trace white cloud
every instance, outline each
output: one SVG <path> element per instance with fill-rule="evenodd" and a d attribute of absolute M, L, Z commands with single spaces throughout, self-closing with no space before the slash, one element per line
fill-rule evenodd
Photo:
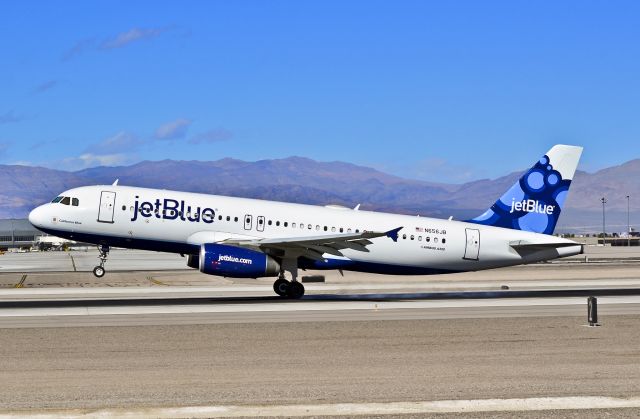
<path fill-rule="evenodd" d="M 467 182 L 476 178 L 478 174 L 475 168 L 466 167 L 453 163 L 441 158 L 428 158 L 417 162 L 409 166 L 412 176 L 419 179 L 440 182 L 457 182 L 455 183 Z"/>
<path fill-rule="evenodd" d="M 103 42 L 100 47 L 102 49 L 111 49 L 120 48 L 137 41 L 154 38 L 167 31 L 169 29 L 165 27 L 166 28 L 133 28 L 125 32 L 120 33 L 114 37 Z"/>
<path fill-rule="evenodd" d="M 13 110 L 12 110 L 0 115 L 0 124 L 5 124 L 19 122 L 25 119 L 23 118 L 25 117 L 15 114 Z"/>
<path fill-rule="evenodd" d="M 68 170 L 79 170 L 91 167 L 102 166 L 116 166 L 125 164 L 131 162 L 131 157 L 124 154 L 112 154 L 100 155 L 89 153 L 85 153 L 76 157 L 65 158 L 61 161 L 58 167 Z"/>
<path fill-rule="evenodd" d="M 111 155 L 120 153 L 126 151 L 131 151 L 137 149 L 144 142 L 134 135 L 124 131 L 122 131 L 98 143 L 89 146 L 85 149 L 85 153 L 101 155 Z"/>
<path fill-rule="evenodd" d="M 35 93 L 41 93 L 51 89 L 57 85 L 59 81 L 55 80 L 49 80 L 45 82 L 44 82 L 37 86 L 34 90 Z"/>
<path fill-rule="evenodd" d="M 88 39 L 84 39 L 80 40 L 72 47 L 66 51 L 64 53 L 62 57 L 62 61 L 68 61 L 75 57 L 84 53 L 85 51 L 95 49 L 95 39 L 90 38 Z"/>
<path fill-rule="evenodd" d="M 155 138 L 161 140 L 171 140 L 183 138 L 186 134 L 189 127 L 192 121 L 184 118 L 181 118 L 176 120 L 166 123 L 162 125 L 156 130 L 155 134 Z"/>
<path fill-rule="evenodd" d="M 224 128 L 218 128 L 214 129 L 200 133 L 192 137 L 188 142 L 192 144 L 209 143 L 231 140 L 234 136 L 234 133 Z"/>
<path fill-rule="evenodd" d="M 110 50 L 124 47 L 138 41 L 152 39 L 157 37 L 163 33 L 173 29 L 168 25 L 167 27 L 151 28 L 139 28 L 135 27 L 104 40 L 100 42 L 96 37 L 81 39 L 75 45 L 63 53 L 62 60 L 67 61 L 88 51 L 103 50 Z"/>

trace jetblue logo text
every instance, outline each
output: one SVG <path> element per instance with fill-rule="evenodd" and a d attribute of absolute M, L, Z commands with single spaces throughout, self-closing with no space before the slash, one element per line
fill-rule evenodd
<path fill-rule="evenodd" d="M 139 202 L 136 195 L 133 215 L 130 221 L 136 221 L 139 215 L 147 218 L 154 217 L 159 219 L 174 220 L 179 219 L 183 221 L 195 222 L 214 223 L 215 211 L 210 208 L 193 207 L 189 205 L 183 200 L 163 199 L 164 200 L 157 199 L 153 202 Z"/>
<path fill-rule="evenodd" d="M 231 262 L 235 263 L 239 263 L 247 265 L 251 265 L 253 261 L 251 260 L 253 259 L 243 258 L 239 258 L 234 256 L 226 255 L 219 255 L 218 257 L 218 261 Z"/>
<path fill-rule="evenodd" d="M 512 199 L 510 214 L 516 211 L 522 211 L 530 213 L 535 213 L 551 215 L 556 207 L 552 205 L 545 205 L 541 204 L 536 200 L 529 199 L 520 201 L 515 201 L 515 199 Z"/>

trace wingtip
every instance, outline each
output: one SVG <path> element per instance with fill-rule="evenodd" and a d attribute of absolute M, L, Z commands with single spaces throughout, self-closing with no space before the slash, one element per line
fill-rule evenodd
<path fill-rule="evenodd" d="M 398 240 L 399 234 L 398 235 L 399 231 L 404 227 L 398 227 L 398 228 L 391 230 L 386 233 L 386 236 L 390 238 L 395 242 L 399 241 Z"/>

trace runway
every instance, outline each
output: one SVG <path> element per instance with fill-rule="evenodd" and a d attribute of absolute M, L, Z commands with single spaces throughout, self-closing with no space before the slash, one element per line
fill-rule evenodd
<path fill-rule="evenodd" d="M 188 417 L 299 416 L 382 417 L 386 414 L 407 417 L 506 417 L 519 416 L 596 417 L 611 413 L 620 418 L 640 415 L 640 335 L 637 326 L 640 316 L 640 280 L 636 263 L 610 263 L 587 266 L 537 265 L 445 277 L 379 277 L 361 274 L 327 275 L 325 283 L 307 283 L 308 294 L 300 301 L 281 300 L 273 295 L 270 280 L 233 280 L 204 276 L 188 270 L 119 271 L 98 281 L 85 272 L 20 271 L 0 273 L 0 381 L 6 384 L 0 394 L 0 417 L 37 413 L 57 417 Z M 601 327 L 586 327 L 586 296 L 598 296 Z"/>
<path fill-rule="evenodd" d="M 239 290 L 232 287 L 190 289 L 186 287 L 163 288 L 75 289 L 61 289 L 0 290 L 0 328 L 14 327 L 72 327 L 79 326 L 193 324 L 337 321 L 401 320 L 518 317 L 579 316 L 586 314 L 586 296 L 598 295 L 601 318 L 609 315 L 640 314 L 640 288 L 592 289 L 560 289 L 525 291 L 495 291 L 365 294 L 332 294 L 314 293 L 301 300 L 288 300 L 273 296 L 245 296 L 252 292 L 268 293 L 263 286 L 243 288 L 244 296 L 238 296 Z M 314 286 L 311 291 L 325 291 L 322 286 Z"/>

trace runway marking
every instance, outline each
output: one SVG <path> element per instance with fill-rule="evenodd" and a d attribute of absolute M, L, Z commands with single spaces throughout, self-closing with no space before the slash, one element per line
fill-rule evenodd
<path fill-rule="evenodd" d="M 72 255 L 70 254 L 72 253 L 68 253 L 69 256 L 71 260 L 74 273 L 75 272 L 77 272 L 75 261 Z"/>
<path fill-rule="evenodd" d="M 158 418 L 190 417 L 195 418 L 248 417 L 287 417 L 373 415 L 393 415 L 439 413 L 490 412 L 517 412 L 532 411 L 640 408 L 640 397 L 625 398 L 590 396 L 577 397 L 551 397 L 507 399 L 455 400 L 407 402 L 318 404 L 298 405 L 253 406 L 235 406 L 231 405 L 155 408 L 74 409 L 54 411 L 49 410 L 33 411 L 11 411 L 0 414 L 0 419 L 5 419 L 22 417 L 26 414 L 43 419 L 72 418 L 76 419 L 93 417 L 108 418 L 118 417 L 137 418 L 153 417 Z"/>
<path fill-rule="evenodd" d="M 167 284 L 155 279 L 151 276 L 147 276 L 146 279 L 152 283 L 156 285 L 164 286 L 168 286 L 168 284 Z"/>
<path fill-rule="evenodd" d="M 22 278 L 21 279 L 18 283 L 14 285 L 14 288 L 23 288 L 25 280 L 26 280 L 27 276 L 27 274 L 23 274 Z"/>
<path fill-rule="evenodd" d="M 586 305 L 586 301 L 583 297 L 549 298 L 498 299 L 460 300 L 437 300 L 376 301 L 361 301 L 285 302 L 272 302 L 252 304 L 209 304 L 195 305 L 175 304 L 117 306 L 91 306 L 89 301 L 87 305 L 72 307 L 44 307 L 12 308 L 0 309 L 0 317 L 67 316 L 93 316 L 116 315 L 160 314 L 170 314 L 229 313 L 270 312 L 295 312 L 358 311 L 376 311 L 402 309 L 428 309 L 494 307 L 553 306 L 571 306 Z M 626 296 L 622 297 L 599 297 L 599 305 L 616 304 L 640 304 L 640 296 Z"/>
<path fill-rule="evenodd" d="M 587 287 L 591 288 L 624 286 L 637 287 L 639 279 L 612 279 L 606 280 L 573 281 L 573 280 L 542 281 L 519 283 L 485 281 L 481 283 L 454 282 L 448 283 L 436 283 L 430 282 L 421 284 L 403 283 L 370 284 L 366 283 L 352 284 L 314 284 L 304 285 L 307 291 L 343 291 L 366 290 L 395 290 L 399 289 L 428 290 L 432 292 L 445 291 L 450 292 L 476 290 L 499 291 L 502 284 L 508 284 L 511 291 L 524 290 L 554 289 L 558 287 Z M 254 285 L 214 286 L 172 286 L 160 288 L 153 288 L 153 292 L 173 294 L 183 292 L 199 293 L 210 292 L 267 292 L 271 295 L 273 293 L 271 284 L 267 285 Z M 17 294 L 15 290 L 6 290 L 0 289 L 0 296 L 8 295 L 9 296 L 35 294 L 61 294 L 76 293 L 88 295 L 93 294 L 103 294 L 104 290 L 97 288 L 64 287 L 66 288 L 35 288 L 23 289 Z M 148 292 L 150 288 L 132 286 L 128 287 L 117 286 L 109 288 L 109 293 L 116 294 L 143 293 Z"/>

